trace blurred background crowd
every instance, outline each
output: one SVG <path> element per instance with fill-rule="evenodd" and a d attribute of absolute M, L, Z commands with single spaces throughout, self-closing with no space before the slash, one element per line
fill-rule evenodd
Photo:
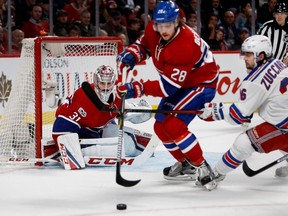
<path fill-rule="evenodd" d="M 143 33 L 146 25 L 149 20 L 153 19 L 153 11 L 159 1 L 155 0 L 53 0 L 0 0 L 0 54 L 19 54 L 21 51 L 21 42 L 23 38 L 52 35 L 69 37 L 114 36 L 121 37 L 123 41 L 124 46 L 131 44 Z M 179 0 L 175 0 L 181 10 L 182 17 L 189 26 L 199 33 L 204 40 L 210 45 L 211 50 L 239 50 L 243 41 L 249 36 L 254 33 L 266 22 L 273 19 L 273 14 L 275 6 L 278 0 Z"/>

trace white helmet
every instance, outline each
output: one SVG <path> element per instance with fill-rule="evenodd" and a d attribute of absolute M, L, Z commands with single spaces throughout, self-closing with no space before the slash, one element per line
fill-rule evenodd
<path fill-rule="evenodd" d="M 107 65 L 101 65 L 101 66 L 97 68 L 96 72 L 94 72 L 93 77 L 93 82 L 95 87 L 95 91 L 99 98 L 102 102 L 107 103 L 114 88 L 116 80 L 116 75 L 114 72 L 113 68 Z M 105 83 L 105 87 L 100 88 L 99 84 L 100 82 L 103 83 Z"/>
<path fill-rule="evenodd" d="M 241 49 L 241 53 L 249 52 L 254 53 L 254 57 L 256 62 L 258 62 L 258 58 L 261 53 L 264 53 L 266 59 L 272 57 L 272 47 L 271 42 L 268 37 L 261 35 L 255 35 L 248 37 L 242 44 Z"/>

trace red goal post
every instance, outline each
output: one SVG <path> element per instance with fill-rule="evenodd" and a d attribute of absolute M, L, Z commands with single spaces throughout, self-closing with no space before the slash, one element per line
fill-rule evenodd
<path fill-rule="evenodd" d="M 55 119 L 55 112 L 59 103 L 64 101 L 66 97 L 74 92 L 81 84 L 84 81 L 92 82 L 92 75 L 98 66 L 105 64 L 112 66 L 116 70 L 116 57 L 123 49 L 123 45 L 121 39 L 116 37 L 81 37 L 77 38 L 67 37 L 41 37 L 35 38 L 24 39 L 19 64 L 15 79 L 12 80 L 12 89 L 7 104 L 0 121 L 0 162 L 4 162 L 14 163 L 26 161 L 31 158 L 42 158 L 41 143 L 49 142 L 51 139 L 52 125 Z"/>

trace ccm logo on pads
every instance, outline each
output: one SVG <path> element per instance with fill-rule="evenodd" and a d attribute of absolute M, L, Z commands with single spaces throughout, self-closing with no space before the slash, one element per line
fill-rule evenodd
<path fill-rule="evenodd" d="M 59 150 L 61 154 L 63 161 L 63 163 L 68 164 L 69 164 L 69 161 L 68 156 L 66 152 L 65 145 L 61 143 L 59 143 Z"/>
<path fill-rule="evenodd" d="M 88 161 L 87 160 L 87 165 L 116 165 L 117 161 L 117 158 L 100 158 L 94 157 L 96 158 L 90 157 Z M 121 165 L 125 164 L 126 165 L 132 165 L 133 161 L 134 163 L 134 158 L 133 158 L 126 159 L 128 158 L 122 158 L 121 163 Z"/>

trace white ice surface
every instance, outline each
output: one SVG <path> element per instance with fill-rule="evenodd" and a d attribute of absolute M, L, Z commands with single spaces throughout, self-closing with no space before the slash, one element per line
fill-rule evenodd
<path fill-rule="evenodd" d="M 164 180 L 162 176 L 163 167 L 171 165 L 175 162 L 161 144 L 155 153 L 155 157 L 149 159 L 146 164 L 140 167 L 121 167 L 121 173 L 124 178 L 130 180 L 141 179 L 140 183 L 134 187 L 126 188 L 115 184 L 115 168 L 88 168 L 77 171 L 65 171 L 60 166 L 38 167 L 0 167 L 0 216 L 93 216 L 100 215 L 163 216 L 187 216 L 221 216 L 225 215 L 238 216 L 269 216 L 273 215 L 282 216 L 287 215 L 288 209 L 288 178 L 274 178 L 275 168 L 285 164 L 284 162 L 252 178 L 245 176 L 241 167 L 230 173 L 215 191 L 208 191 L 194 186 L 194 182 L 176 182 Z M 203 148 L 206 159 L 213 167 L 233 142 L 237 135 L 247 128 L 239 126 L 232 126 L 222 122 L 204 122 L 196 118 L 190 126 L 191 130 L 196 134 Z M 278 151 L 267 155 L 261 155 L 256 153 L 247 161 L 251 168 L 256 169 L 282 156 Z M 141 125 L 140 129 L 149 132 L 153 130 L 153 119 L 147 123 Z M 127 203 L 127 210 L 115 210 L 118 203 Z M 260 120 L 256 114 L 251 125 L 259 124 Z"/>

